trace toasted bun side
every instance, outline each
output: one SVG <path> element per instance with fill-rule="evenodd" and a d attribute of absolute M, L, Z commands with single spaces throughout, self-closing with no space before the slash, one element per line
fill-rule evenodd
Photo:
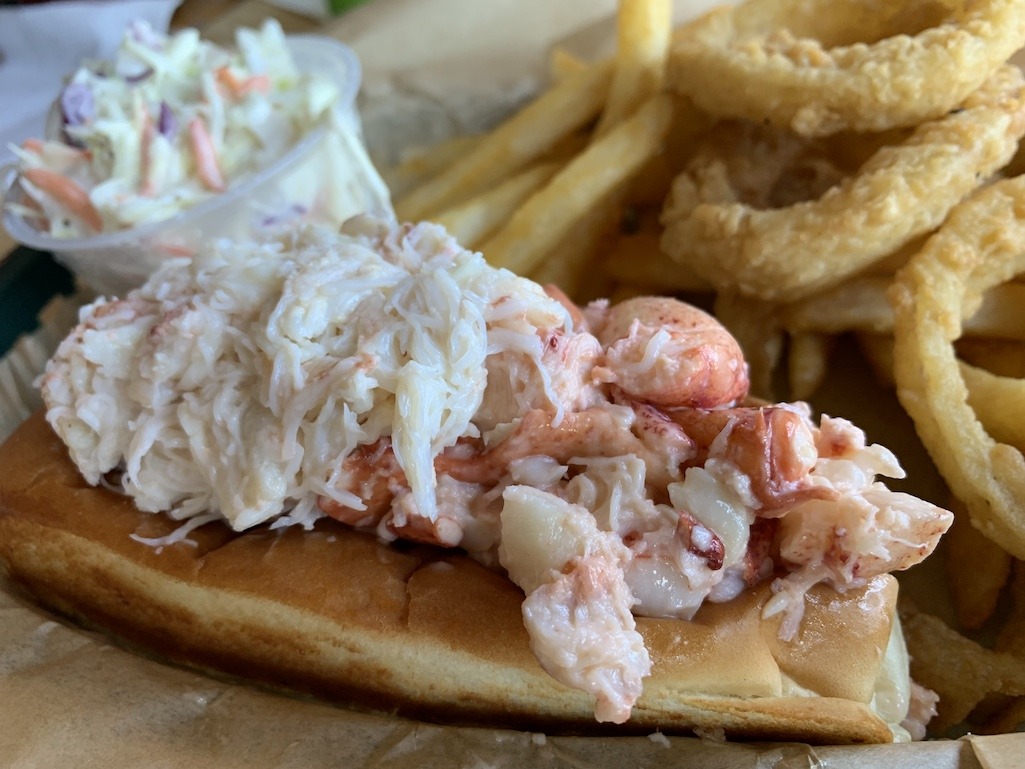
<path fill-rule="evenodd" d="M 428 548 L 386 546 L 365 535 L 325 520 L 312 533 L 293 529 L 238 534 L 216 524 L 194 531 L 195 544 L 178 543 L 159 551 L 130 537 L 166 535 L 178 525 L 162 516 L 139 513 L 127 498 L 85 485 L 41 415 L 36 414 L 0 450 L 0 556 L 11 579 L 47 605 L 181 664 L 224 672 L 296 692 L 426 719 L 535 729 L 613 733 L 723 728 L 728 736 L 830 743 L 889 742 L 890 729 L 868 708 L 894 616 L 896 581 L 884 576 L 843 595 L 825 587 L 812 590 L 798 641 L 788 644 L 777 638 L 778 621 L 759 618 L 769 588 L 764 584 L 728 604 L 706 605 L 692 622 L 640 618 L 638 624 L 653 659 L 653 673 L 629 723 L 621 727 L 594 723 L 590 698 L 555 681 L 542 670 L 531 653 L 519 610 L 523 594 L 509 581 L 465 557 Z M 788 696 L 787 680 L 821 696 Z"/>

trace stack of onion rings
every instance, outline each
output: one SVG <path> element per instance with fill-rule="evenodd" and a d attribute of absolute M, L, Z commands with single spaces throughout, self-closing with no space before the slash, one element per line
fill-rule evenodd
<path fill-rule="evenodd" d="M 1025 559 L 1025 458 L 1017 448 L 997 441 L 987 433 L 968 401 L 969 393 L 952 344 L 961 336 L 964 320 L 980 305 L 983 292 L 1025 271 L 1025 175 L 997 183 L 976 193 L 953 211 L 945 224 L 897 275 L 890 293 L 895 312 L 894 372 L 899 400 L 913 419 L 921 439 L 955 495 L 967 505 L 974 526 L 1019 559 Z"/>
<path fill-rule="evenodd" d="M 1005 64 L 949 115 L 920 125 L 900 144 L 882 147 L 856 172 L 815 200 L 764 210 L 741 200 L 738 189 L 751 183 L 743 178 L 730 178 L 731 163 L 713 151 L 700 152 L 675 182 L 663 215 L 663 251 L 689 266 L 720 290 L 733 290 L 767 301 L 792 301 L 837 284 L 941 224 L 952 207 L 1010 160 L 1025 129 L 1025 80 L 1018 68 Z"/>
<path fill-rule="evenodd" d="M 898 3 L 881 0 L 749 0 L 739 6 L 719 8 L 678 31 L 670 62 L 669 83 L 709 113 L 785 126 L 804 136 L 822 136 L 845 130 L 878 131 L 934 119 L 962 102 L 1025 42 L 1025 5 L 1015 0 L 979 0 L 970 4 L 926 0 Z"/>

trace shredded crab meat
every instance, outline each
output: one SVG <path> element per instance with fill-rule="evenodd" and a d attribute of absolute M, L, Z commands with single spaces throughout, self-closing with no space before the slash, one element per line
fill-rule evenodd
<path fill-rule="evenodd" d="M 397 461 L 409 482 L 416 515 L 437 518 L 433 457 L 460 438 L 479 435 L 471 420 L 481 405 L 488 349 L 512 338 L 536 369 L 542 367 L 537 328 L 567 328 L 568 313 L 536 285 L 489 265 L 432 225 L 394 227 L 380 220 L 356 219 L 341 236 L 310 226 L 260 245 L 220 243 L 190 261 L 172 261 L 140 289 L 119 300 L 101 300 L 83 309 L 79 325 L 48 364 L 41 382 L 49 419 L 87 480 L 94 482 L 124 461 L 123 488 L 144 511 L 165 510 L 183 519 L 216 510 L 238 531 L 293 511 L 300 523 L 313 523 L 317 496 L 351 507 L 364 506 L 359 496 L 345 488 L 341 460 L 360 447 L 390 436 Z"/>
<path fill-rule="evenodd" d="M 877 477 L 903 477 L 895 456 L 846 420 L 824 417 L 816 425 L 806 404 L 742 405 L 748 373 L 737 343 L 708 315 L 665 297 L 577 308 L 562 294 L 490 266 L 433 224 L 401 225 L 361 216 L 337 234 L 308 226 L 253 244 L 219 244 L 192 259 L 170 262 L 139 291 L 84 307 L 78 326 L 49 363 L 41 383 L 49 419 L 87 480 L 97 484 L 117 468 L 121 487 L 143 510 L 166 511 L 183 526 L 155 547 L 183 541 L 194 528 L 220 516 L 239 531 L 258 524 L 312 526 L 322 514 L 390 541 L 399 538 L 465 550 L 483 564 L 503 570 L 524 591 L 523 617 L 535 655 L 554 678 L 592 694 L 599 720 L 627 720 L 651 666 L 633 615 L 691 619 L 704 603 L 730 601 L 753 584 L 773 579 L 763 617 L 781 615 L 780 636 L 798 636 L 807 589 L 823 581 L 842 592 L 877 574 L 909 567 L 930 553 L 953 516 L 926 502 L 888 489 Z"/>

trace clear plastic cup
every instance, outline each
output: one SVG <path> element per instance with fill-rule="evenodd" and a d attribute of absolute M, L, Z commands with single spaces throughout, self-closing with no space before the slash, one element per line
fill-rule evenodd
<path fill-rule="evenodd" d="M 367 156 L 355 102 L 361 81 L 360 63 L 355 53 L 340 42 L 320 36 L 289 36 L 288 43 L 298 67 L 331 78 L 339 85 L 338 119 L 305 135 L 292 149 L 273 163 L 236 182 L 228 190 L 166 220 L 87 237 L 56 238 L 38 230 L 7 207 L 24 197 L 15 166 L 0 170 L 4 227 L 15 240 L 27 246 L 54 253 L 54 257 L 102 294 L 121 295 L 145 281 L 167 257 L 191 255 L 206 242 L 217 238 L 252 239 L 263 229 L 280 225 L 292 218 L 337 224 L 362 211 L 391 215 L 391 205 L 387 188 Z"/>

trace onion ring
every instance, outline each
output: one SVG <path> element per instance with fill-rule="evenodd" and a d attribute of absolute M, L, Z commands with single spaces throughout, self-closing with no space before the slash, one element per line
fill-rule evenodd
<path fill-rule="evenodd" d="M 894 369 L 898 398 L 915 423 L 918 434 L 950 488 L 967 505 L 974 527 L 1019 559 L 1025 559 L 1025 458 L 1019 450 L 991 438 L 968 403 L 969 393 L 952 344 L 961 335 L 964 321 L 979 306 L 983 292 L 1025 271 L 1025 176 L 1001 181 L 978 192 L 952 211 L 948 221 L 898 273 L 889 294 L 895 310 Z"/>
<path fill-rule="evenodd" d="M 1025 380 L 1015 377 L 1000 376 L 961 361 L 960 370 L 969 394 L 969 403 L 980 422 L 995 440 L 1013 446 L 1021 451 L 1025 449 Z"/>
<path fill-rule="evenodd" d="M 879 131 L 935 119 L 960 103 L 1025 43 L 1025 5 L 1015 0 L 980 0 L 970 3 L 917 0 L 905 4 L 872 0 L 749 0 L 737 6 L 717 9 L 680 29 L 675 37 L 668 70 L 669 86 L 693 99 L 698 106 L 717 116 L 749 119 L 789 128 L 803 136 L 824 136 L 843 130 Z"/>
<path fill-rule="evenodd" d="M 949 211 L 978 185 L 1008 162 L 1025 130 L 1025 80 L 1018 67 L 1003 66 L 957 110 L 939 120 L 921 125 L 900 144 L 879 149 L 856 173 L 814 200 L 774 209 L 762 209 L 740 201 L 737 188 L 746 182 L 730 178 L 729 165 L 710 153 L 699 153 L 675 181 L 662 218 L 665 229 L 661 246 L 668 255 L 690 267 L 720 290 L 732 290 L 768 301 L 791 301 L 832 286 L 942 224 Z"/>

